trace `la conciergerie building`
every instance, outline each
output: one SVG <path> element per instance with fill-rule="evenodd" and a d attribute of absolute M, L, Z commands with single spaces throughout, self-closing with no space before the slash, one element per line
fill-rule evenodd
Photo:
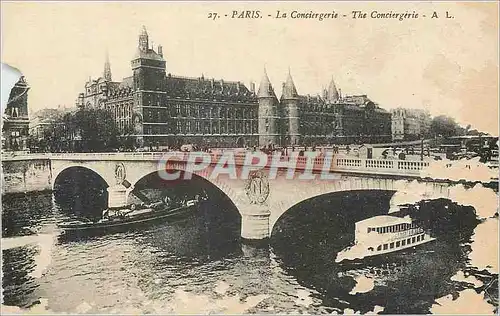
<path fill-rule="evenodd" d="M 282 88 L 282 94 L 279 100 L 265 70 L 257 92 L 253 83 L 247 88 L 242 82 L 209 79 L 204 77 L 192 78 L 171 75 L 167 72 L 161 44 L 155 50 L 150 46 L 148 34 L 144 26 L 139 36 L 137 52 L 131 62 L 132 75 L 120 81 L 113 81 L 109 59 L 106 59 L 103 76 L 86 82 L 84 92 L 79 94 L 77 101 L 78 107 L 99 107 L 111 111 L 118 127 L 123 134 L 134 136 L 137 146 L 178 146 L 184 144 L 194 144 L 211 147 L 232 147 L 276 145 L 281 146 L 338 143 L 351 143 L 355 141 L 376 142 L 391 141 L 391 114 L 368 99 L 366 95 L 354 96 L 342 96 L 332 80 L 327 88 L 318 96 L 299 96 L 290 72 Z"/>

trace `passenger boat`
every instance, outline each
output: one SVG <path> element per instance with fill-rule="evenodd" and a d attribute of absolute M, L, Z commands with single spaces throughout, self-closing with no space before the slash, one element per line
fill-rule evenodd
<path fill-rule="evenodd" d="M 154 203 L 147 205 L 142 205 L 142 208 L 137 208 L 133 206 L 121 209 L 111 209 L 103 211 L 103 217 L 97 221 L 93 221 L 86 219 L 64 222 L 56 225 L 66 233 L 79 232 L 104 232 L 115 231 L 120 228 L 126 228 L 140 224 L 185 215 L 192 213 L 197 209 L 198 200 L 189 200 L 181 206 L 168 208 L 161 202 Z"/>
<path fill-rule="evenodd" d="M 343 250 L 338 253 L 335 262 L 350 261 L 396 252 L 401 250 L 416 247 L 436 239 L 415 224 L 409 216 L 403 218 L 393 216 L 381 215 L 360 221 L 355 224 L 355 240 L 354 245 Z"/>

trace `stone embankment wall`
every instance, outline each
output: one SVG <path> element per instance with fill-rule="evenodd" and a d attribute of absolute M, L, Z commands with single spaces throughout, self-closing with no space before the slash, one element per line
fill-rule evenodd
<path fill-rule="evenodd" d="M 2 161 L 2 169 L 1 173 L 2 181 L 2 194 L 36 192 L 52 190 L 51 179 L 51 164 L 49 159 L 37 159 L 35 160 L 7 160 Z"/>

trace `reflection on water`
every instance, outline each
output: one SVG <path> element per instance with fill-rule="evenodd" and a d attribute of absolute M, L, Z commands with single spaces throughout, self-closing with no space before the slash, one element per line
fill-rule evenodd
<path fill-rule="evenodd" d="M 354 240 L 354 223 L 360 219 L 386 213 L 392 192 L 358 192 L 349 194 L 324 196 L 300 205 L 286 213 L 274 227 L 271 246 L 259 247 L 241 244 L 239 240 L 240 219 L 222 197 L 217 198 L 203 211 L 174 222 L 166 222 L 121 233 L 68 240 L 54 238 L 58 233 L 54 222 L 74 215 L 67 206 L 69 199 L 61 203 L 50 194 L 17 196 L 4 200 L 3 238 L 33 234 L 34 239 L 26 240 L 24 245 L 3 250 L 3 272 L 4 304 L 25 307 L 47 300 L 47 308 L 52 312 L 125 313 L 329 313 L 382 311 L 386 313 L 429 313 L 436 299 L 447 295 L 458 296 L 460 292 L 476 286 L 480 293 L 489 285 L 490 304 L 497 304 L 498 292 L 492 291 L 492 274 L 469 266 L 468 258 L 471 248 L 467 245 L 477 224 L 472 207 L 459 206 L 444 200 L 423 202 L 405 209 L 398 216 L 409 214 L 438 237 L 436 241 L 414 249 L 410 249 L 360 265 L 339 265 L 334 262 L 336 253 Z M 41 247 L 50 253 L 50 262 L 39 276 L 34 273 Z M 36 236 L 50 234 L 51 238 L 40 239 Z M 481 282 L 462 282 L 468 277 Z"/>
<path fill-rule="evenodd" d="M 365 313 L 373 310 L 375 305 L 384 306 L 384 313 L 396 314 L 417 313 L 428 313 L 435 299 L 459 291 L 456 282 L 451 282 L 451 277 L 461 270 L 466 268 L 470 247 L 462 244 L 469 241 L 477 224 L 473 208 L 459 206 L 446 200 L 423 201 L 394 215 L 403 216 L 410 214 L 424 229 L 429 229 L 438 240 L 420 246 L 379 257 L 365 258 L 361 264 L 335 264 L 334 260 L 337 252 L 354 242 L 354 224 L 364 217 L 376 216 L 387 210 L 391 195 L 378 192 L 366 192 L 345 194 L 314 199 L 314 206 L 320 211 L 311 213 L 311 204 L 299 205 L 287 213 L 274 229 L 273 245 L 284 268 L 297 277 L 298 282 L 305 287 L 313 288 L 324 295 L 323 304 L 333 306 L 342 310 L 348 308 Z"/>
<path fill-rule="evenodd" d="M 37 290 L 38 285 L 35 279 L 30 274 L 35 268 L 35 263 L 34 256 L 36 255 L 37 251 L 36 247 L 30 246 L 24 246 L 8 249 L 2 251 L 3 258 L 2 271 L 3 271 L 2 284 L 4 296 L 4 304 L 25 307 L 29 307 L 37 299 L 35 291 Z"/>
<path fill-rule="evenodd" d="M 2 238 L 16 236 L 24 236 L 31 235 L 38 231 L 47 224 L 49 224 L 54 221 L 52 214 L 53 204 L 51 194 L 32 194 L 28 195 L 12 194 L 10 195 L 2 196 Z"/>

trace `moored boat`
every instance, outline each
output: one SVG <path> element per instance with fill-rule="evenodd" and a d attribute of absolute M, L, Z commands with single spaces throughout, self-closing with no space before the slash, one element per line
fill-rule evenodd
<path fill-rule="evenodd" d="M 355 240 L 354 245 L 343 250 L 338 253 L 335 262 L 339 263 L 345 261 L 353 261 L 369 257 L 377 256 L 415 247 L 436 240 L 432 237 L 420 227 L 408 216 L 403 218 L 393 216 L 381 215 L 360 221 L 355 224 Z"/>
<path fill-rule="evenodd" d="M 103 211 L 103 217 L 96 221 L 92 221 L 87 219 L 68 221 L 56 225 L 66 233 L 70 233 L 75 232 L 79 233 L 92 232 L 101 232 L 105 233 L 115 231 L 118 229 L 132 227 L 136 225 L 185 215 L 193 213 L 197 208 L 198 201 L 192 200 L 184 205 L 172 208 L 165 207 L 161 208 L 159 203 L 154 203 L 138 209 L 133 206 L 129 208 L 119 209 L 111 209 Z"/>

